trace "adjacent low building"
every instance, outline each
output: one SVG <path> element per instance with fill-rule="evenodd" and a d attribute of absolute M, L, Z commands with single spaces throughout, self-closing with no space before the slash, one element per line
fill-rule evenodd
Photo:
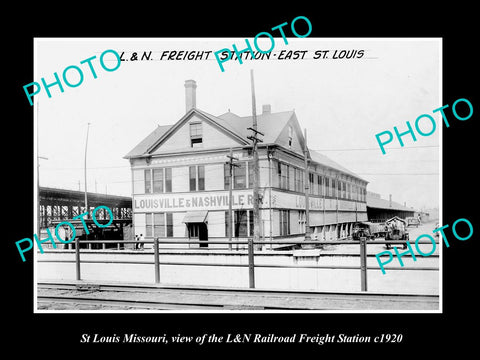
<path fill-rule="evenodd" d="M 248 138 L 252 133 L 248 128 L 252 126 L 252 116 L 240 116 L 230 112 L 215 117 L 196 107 L 196 82 L 188 79 L 185 83 L 186 114 L 171 125 L 158 126 L 124 157 L 130 161 L 132 174 L 132 198 L 134 232 L 148 239 L 155 237 L 201 241 L 201 247 L 209 247 L 209 240 L 226 240 L 230 231 L 234 238 L 245 239 L 253 236 L 253 159 L 251 142 Z M 318 152 L 308 150 L 308 176 L 305 176 L 304 145 L 305 140 L 294 111 L 272 112 L 270 105 L 264 105 L 261 114 L 257 115 L 258 130 L 264 134 L 258 147 L 259 165 L 260 213 L 261 239 L 304 239 L 306 222 L 305 203 L 305 180 L 309 188 L 310 224 L 313 239 L 332 240 L 350 235 L 355 221 L 367 221 L 366 192 L 367 181 Z M 229 187 L 232 180 L 232 228 L 228 229 Z M 235 158 L 232 179 L 227 156 L 231 150 Z"/>
<path fill-rule="evenodd" d="M 381 198 L 380 194 L 368 191 L 367 194 L 367 212 L 369 221 L 374 222 L 384 222 L 392 217 L 396 216 L 402 219 L 406 219 L 408 217 L 417 217 L 415 210 L 399 203 L 392 201 L 392 197 L 390 194 L 388 200 Z"/>

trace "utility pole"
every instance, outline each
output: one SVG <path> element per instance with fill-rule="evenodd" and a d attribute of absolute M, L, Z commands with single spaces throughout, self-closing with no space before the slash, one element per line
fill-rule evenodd
<path fill-rule="evenodd" d="M 227 222 L 229 231 L 228 232 L 228 236 L 229 242 L 228 247 L 230 252 L 232 249 L 232 234 L 233 230 L 232 225 L 232 202 L 233 176 L 233 168 L 240 166 L 237 164 L 232 163 L 235 159 L 237 162 L 239 158 L 233 157 L 233 151 L 231 147 L 230 149 L 230 153 L 226 156 L 230 159 L 227 163 L 229 166 L 229 199 L 228 218 Z"/>
<path fill-rule="evenodd" d="M 37 233 L 39 238 L 41 238 L 41 234 L 40 213 L 41 208 L 40 199 L 40 194 L 39 175 L 39 152 L 38 154 L 39 149 L 38 140 L 39 142 L 39 137 L 38 133 L 39 131 L 38 120 L 39 102 L 37 99 L 37 132 L 36 136 L 37 164 L 37 214 Z"/>
<path fill-rule="evenodd" d="M 40 194 L 39 173 L 40 163 L 40 159 L 48 160 L 48 158 L 47 157 L 43 157 L 39 155 L 39 102 L 37 99 L 37 132 L 36 136 L 37 164 L 37 230 L 36 228 L 37 232 L 39 238 L 41 238 L 41 211 Z M 45 220 L 46 213 L 45 211 L 43 215 L 44 223 L 46 223 Z"/>
<path fill-rule="evenodd" d="M 304 128 L 304 152 L 305 174 L 305 228 L 305 241 L 310 241 L 311 239 L 310 227 L 309 214 L 309 198 L 310 180 L 308 168 L 308 159 L 307 136 L 307 132 Z"/>
<path fill-rule="evenodd" d="M 89 217 L 89 209 L 88 204 L 87 187 L 87 154 L 88 138 L 90 122 L 87 125 L 87 131 L 85 147 L 84 165 L 84 169 L 85 187 L 85 207 L 87 214 L 87 220 Z"/>
<path fill-rule="evenodd" d="M 90 122 L 87 125 L 87 131 L 85 147 L 84 167 L 85 187 L 85 207 L 87 215 L 87 219 L 90 217 L 88 201 L 87 188 L 87 154 L 88 138 Z M 85 239 L 88 240 L 88 235 L 86 231 L 85 234 Z M 88 244 L 88 248 L 91 249 L 91 244 Z M 76 247 L 79 246 L 79 242 L 76 243 Z M 75 250 L 78 251 L 80 250 Z"/>
<path fill-rule="evenodd" d="M 335 229 L 336 233 L 335 236 L 338 241 L 337 233 L 338 235 L 338 229 L 339 225 L 338 220 L 338 207 L 339 189 L 339 184 L 340 186 L 340 192 L 341 190 L 341 186 L 338 173 L 335 178 L 336 180 L 336 187 L 335 191 L 336 195 L 336 225 Z"/>
<path fill-rule="evenodd" d="M 254 173 L 253 180 L 254 185 L 253 192 L 253 205 L 254 227 L 254 234 L 253 241 L 259 241 L 260 237 L 260 228 L 259 205 L 259 171 L 257 143 L 263 141 L 257 138 L 258 133 L 263 136 L 265 135 L 257 130 L 256 104 L 255 97 L 254 81 L 253 70 L 250 71 L 251 77 L 252 105 L 252 114 L 253 122 L 252 127 L 247 129 L 252 131 L 254 134 L 246 138 L 252 140 L 253 146 L 253 160 L 254 164 L 253 169 Z"/>

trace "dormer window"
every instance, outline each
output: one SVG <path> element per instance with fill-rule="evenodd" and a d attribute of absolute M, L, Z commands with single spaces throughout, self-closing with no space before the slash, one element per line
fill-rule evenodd
<path fill-rule="evenodd" d="M 190 131 L 191 147 L 201 147 L 203 142 L 202 126 L 202 122 L 198 122 L 194 123 L 190 123 Z"/>

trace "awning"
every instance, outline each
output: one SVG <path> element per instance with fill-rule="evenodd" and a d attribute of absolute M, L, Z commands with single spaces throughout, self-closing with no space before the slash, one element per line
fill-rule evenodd
<path fill-rule="evenodd" d="M 182 222 L 185 223 L 204 223 L 206 222 L 206 218 L 208 214 L 208 211 L 204 210 L 206 211 L 197 211 L 187 212 Z"/>

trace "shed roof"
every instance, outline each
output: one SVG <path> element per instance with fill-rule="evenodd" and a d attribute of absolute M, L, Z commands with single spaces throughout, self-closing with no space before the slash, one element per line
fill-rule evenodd
<path fill-rule="evenodd" d="M 390 205 L 390 201 L 385 199 L 374 197 L 372 197 L 367 194 L 367 207 L 373 208 L 386 209 L 403 211 L 407 211 L 414 212 L 414 209 L 404 206 L 396 202 L 392 201 L 391 206 Z"/>

